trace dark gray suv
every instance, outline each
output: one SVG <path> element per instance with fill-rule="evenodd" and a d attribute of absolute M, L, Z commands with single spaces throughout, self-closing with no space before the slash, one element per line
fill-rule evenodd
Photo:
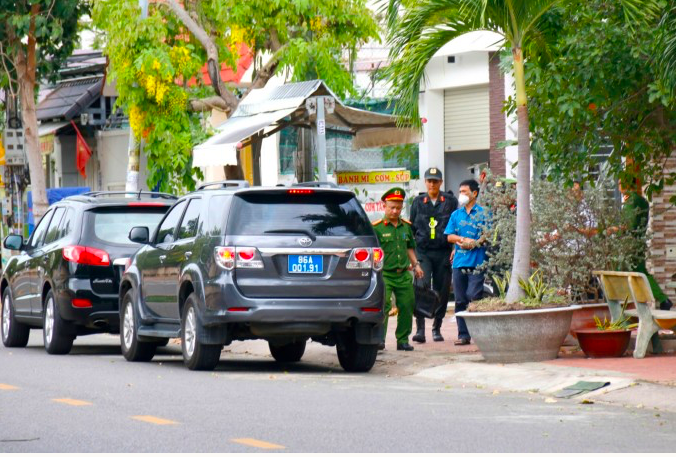
<path fill-rule="evenodd" d="M 382 331 L 384 286 L 380 271 L 383 265 L 383 253 L 366 215 L 352 191 L 318 186 L 259 188 L 249 188 L 245 182 L 227 181 L 205 185 L 176 202 L 151 236 L 146 227 L 134 227 L 129 234 L 131 240 L 145 244 L 131 260 L 120 283 L 120 312 L 122 352 L 128 361 L 148 361 L 154 356 L 157 340 L 181 336 L 184 362 L 191 369 L 213 369 L 218 363 L 222 348 L 235 340 L 266 339 L 272 355 L 279 362 L 295 362 L 301 359 L 308 339 L 336 347 L 341 366 L 347 371 L 368 372 L 375 362 Z"/>

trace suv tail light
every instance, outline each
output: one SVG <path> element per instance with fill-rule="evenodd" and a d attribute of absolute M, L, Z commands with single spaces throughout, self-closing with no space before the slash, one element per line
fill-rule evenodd
<path fill-rule="evenodd" d="M 110 255 L 105 251 L 90 247 L 71 245 L 63 248 L 62 255 L 65 260 L 81 264 L 97 266 L 110 266 Z"/>
<path fill-rule="evenodd" d="M 236 268 L 263 268 L 263 262 L 259 252 L 256 248 L 252 247 L 237 247 L 236 250 L 237 255 L 236 258 Z"/>
<path fill-rule="evenodd" d="M 368 269 L 372 268 L 379 271 L 383 265 L 383 251 L 379 248 L 356 248 L 351 251 L 350 256 L 346 265 L 346 269 Z"/>
<path fill-rule="evenodd" d="M 235 268 L 263 268 L 263 262 L 259 252 L 255 247 L 215 247 L 215 257 L 218 265 L 227 270 L 231 270 Z"/>
<path fill-rule="evenodd" d="M 219 246 L 215 248 L 215 258 L 218 265 L 223 268 L 227 270 L 232 270 L 235 265 L 235 247 L 223 247 Z"/>
<path fill-rule="evenodd" d="M 380 248 L 373 248 L 372 250 L 373 264 L 373 269 L 377 271 L 378 271 L 382 270 L 384 263 L 384 251 Z"/>

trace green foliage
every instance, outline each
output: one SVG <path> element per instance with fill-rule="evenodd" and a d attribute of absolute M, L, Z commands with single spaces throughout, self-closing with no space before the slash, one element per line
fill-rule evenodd
<path fill-rule="evenodd" d="M 206 113 L 189 112 L 189 101 L 215 95 L 213 89 L 203 81 L 200 69 L 206 64 L 206 53 L 202 46 L 182 25 L 168 6 L 160 3 L 151 4 L 148 19 L 141 19 L 137 0 L 101 0 L 96 2 L 93 14 L 95 25 L 106 34 L 101 36 L 120 95 L 118 102 L 129 115 L 132 129 L 145 143 L 149 167 L 148 185 L 153 188 L 157 183 L 164 192 L 194 188 L 194 176 L 200 176 L 199 169 L 192 167 L 192 148 L 210 136 L 205 120 Z M 352 80 L 343 60 L 345 55 L 353 55 L 356 48 L 367 40 L 377 36 L 377 27 L 363 0 L 313 2 L 286 0 L 267 1 L 201 0 L 182 3 L 184 7 L 216 44 L 220 61 L 236 69 L 243 43 L 255 54 L 256 70 L 261 66 L 261 53 L 270 52 L 280 63 L 276 71 L 290 73 L 293 80 L 321 77 L 340 96 L 353 92 Z M 235 95 L 240 91 L 229 88 Z"/>
<path fill-rule="evenodd" d="M 492 277 L 494 282 L 498 289 L 498 297 L 504 300 L 506 296 L 507 291 L 511 277 L 510 271 L 506 271 L 504 276 L 494 275 Z"/>
<path fill-rule="evenodd" d="M 573 0 L 565 3 L 564 15 L 550 19 L 558 24 L 558 38 L 549 46 L 553 57 L 550 61 L 533 61 L 526 63 L 527 89 L 530 101 L 530 120 L 535 158 L 551 179 L 571 182 L 574 178 L 594 184 L 599 152 L 612 147 L 613 152 L 607 162 L 610 172 L 627 183 L 638 177 L 648 186 L 647 195 L 661 191 L 672 177 L 663 175 L 663 161 L 676 148 L 676 100 L 665 78 L 674 75 L 674 44 L 674 28 L 665 25 L 674 21 L 673 1 L 670 16 L 665 13 L 661 27 L 659 17 L 649 15 L 645 21 L 629 20 L 621 2 L 610 0 Z M 631 157 L 636 166 L 627 168 L 625 164 L 625 157 Z M 515 100 L 510 100 L 510 109 L 515 110 Z M 671 54 L 667 51 L 670 36 Z"/>
<path fill-rule="evenodd" d="M 537 302 L 542 303 L 545 297 L 554 295 L 556 293 L 556 289 L 550 286 L 545 282 L 543 273 L 539 270 L 535 270 L 528 279 L 519 278 L 519 284 L 526 296 L 526 298 Z"/>
<path fill-rule="evenodd" d="M 595 324 L 598 330 L 627 330 L 638 327 L 638 324 L 630 324 L 631 318 L 632 317 L 625 315 L 625 313 L 628 303 L 628 298 L 623 304 L 620 315 L 616 320 L 610 321 L 605 317 L 602 322 L 599 317 L 595 315 L 594 318 Z"/>
<path fill-rule="evenodd" d="M 16 89 L 15 85 L 9 86 L 16 77 L 16 72 L 14 68 L 15 59 L 18 52 L 27 53 L 28 36 L 31 25 L 31 7 L 36 8 L 37 13 L 34 18 L 36 46 L 36 80 L 48 79 L 53 82 L 58 76 L 58 71 L 64 61 L 72 52 L 77 43 L 78 19 L 89 12 L 89 2 L 85 0 L 61 0 L 57 2 L 50 0 L 16 1 L 0 0 L 0 42 L 2 46 L 0 56 L 0 88 L 7 88 Z"/>

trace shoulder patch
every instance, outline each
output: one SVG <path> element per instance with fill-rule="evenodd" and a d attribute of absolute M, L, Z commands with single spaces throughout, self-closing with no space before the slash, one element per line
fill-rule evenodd
<path fill-rule="evenodd" d="M 402 221 L 410 225 L 412 225 L 412 222 L 410 220 L 403 218 L 401 218 Z"/>
<path fill-rule="evenodd" d="M 374 226 L 378 225 L 383 222 L 383 219 L 378 219 L 380 220 L 377 220 L 373 222 L 372 221 L 372 226 Z"/>

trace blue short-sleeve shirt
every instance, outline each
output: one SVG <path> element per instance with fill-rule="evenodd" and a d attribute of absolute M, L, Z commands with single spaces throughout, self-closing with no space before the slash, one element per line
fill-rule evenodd
<path fill-rule="evenodd" d="M 475 239 L 479 239 L 487 223 L 484 209 L 480 206 L 475 204 L 468 215 L 465 207 L 461 207 L 452 213 L 448 224 L 444 233 L 446 235 L 455 235 L 467 238 Z M 465 250 L 456 246 L 456 250 L 453 262 L 453 268 L 459 268 L 476 267 L 482 264 L 486 259 L 486 250 L 483 246 L 470 250 Z"/>

